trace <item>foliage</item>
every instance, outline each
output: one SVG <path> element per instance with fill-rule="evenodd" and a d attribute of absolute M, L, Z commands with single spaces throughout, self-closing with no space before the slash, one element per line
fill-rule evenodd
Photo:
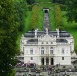
<path fill-rule="evenodd" d="M 66 9 L 67 13 L 68 21 L 74 21 L 74 19 L 77 23 L 77 0 L 66 0 L 66 3 L 65 3 L 67 10 Z"/>
<path fill-rule="evenodd" d="M 35 2 L 35 0 L 26 0 L 29 5 L 36 3 Z"/>
<path fill-rule="evenodd" d="M 15 21 L 17 21 L 19 26 L 18 29 L 19 31 L 23 31 L 25 24 L 25 20 L 27 8 L 26 0 L 22 0 L 18 2 L 15 2 L 15 12 L 17 16 L 16 17 Z"/>
<path fill-rule="evenodd" d="M 38 6 L 34 5 L 32 9 L 32 13 L 30 25 L 30 29 L 33 30 L 37 28 L 38 22 Z"/>
<path fill-rule="evenodd" d="M 62 19 L 61 10 L 59 5 L 55 5 L 54 9 L 55 17 L 56 27 L 60 29 L 63 29 L 63 24 Z"/>
<path fill-rule="evenodd" d="M 16 42 L 18 35 L 18 27 L 16 22 L 15 21 L 15 16 L 14 3 L 10 0 L 0 0 L 0 76 L 9 76 L 9 74 L 11 70 L 15 64 L 15 55 L 16 55 L 18 51 L 17 52 Z"/>
<path fill-rule="evenodd" d="M 53 3 L 59 3 L 64 4 L 65 2 L 65 0 L 52 0 Z"/>
<path fill-rule="evenodd" d="M 76 43 L 75 49 L 76 55 L 77 53 L 77 45 Z"/>
<path fill-rule="evenodd" d="M 11 70 L 11 72 L 9 76 L 15 76 L 16 72 L 15 70 Z"/>

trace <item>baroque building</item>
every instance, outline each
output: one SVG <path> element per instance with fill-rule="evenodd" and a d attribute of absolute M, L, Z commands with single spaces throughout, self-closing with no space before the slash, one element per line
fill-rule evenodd
<path fill-rule="evenodd" d="M 21 55 L 19 57 L 21 62 L 22 61 L 25 63 L 35 63 L 39 65 L 58 65 L 56 64 L 65 65 L 71 65 L 71 52 L 74 52 L 74 40 L 72 35 L 65 31 L 61 31 L 58 29 L 55 30 L 57 31 L 51 31 L 47 29 L 49 28 L 46 28 L 46 29 L 42 31 L 38 31 L 38 29 L 37 29 L 34 31 L 29 31 L 23 35 L 22 36 L 20 42 L 20 47 Z"/>

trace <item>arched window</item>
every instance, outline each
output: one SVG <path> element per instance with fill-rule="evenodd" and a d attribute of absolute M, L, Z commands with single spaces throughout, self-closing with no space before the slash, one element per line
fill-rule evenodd
<path fill-rule="evenodd" d="M 50 54 L 53 54 L 53 47 L 50 47 Z"/>

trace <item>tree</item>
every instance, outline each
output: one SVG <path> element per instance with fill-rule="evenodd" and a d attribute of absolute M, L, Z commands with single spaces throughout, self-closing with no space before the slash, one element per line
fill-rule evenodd
<path fill-rule="evenodd" d="M 23 30 L 25 26 L 25 20 L 27 8 L 27 5 L 26 0 L 21 0 L 23 1 L 19 1 L 15 2 L 14 6 L 15 4 L 15 10 L 17 17 L 16 15 L 15 21 L 17 21 L 19 26 L 18 29 L 19 31 L 23 31 Z"/>
<path fill-rule="evenodd" d="M 52 0 L 53 3 L 57 3 L 64 4 L 65 2 L 65 0 Z"/>
<path fill-rule="evenodd" d="M 65 3 L 67 10 L 66 9 L 67 13 L 68 21 L 74 21 L 74 19 L 77 23 L 77 0 L 66 0 L 66 3 Z"/>
<path fill-rule="evenodd" d="M 26 0 L 29 5 L 31 5 L 35 3 L 35 0 Z"/>
<path fill-rule="evenodd" d="M 17 47 L 16 43 L 18 35 L 18 26 L 16 25 L 15 18 L 15 14 L 14 5 L 12 1 L 10 0 L 0 0 L 0 76 L 9 76 L 11 72 L 11 69 L 12 71 L 14 64 L 15 66 L 15 55 L 16 55 L 18 51 L 17 52 L 17 48 L 16 45 Z"/>

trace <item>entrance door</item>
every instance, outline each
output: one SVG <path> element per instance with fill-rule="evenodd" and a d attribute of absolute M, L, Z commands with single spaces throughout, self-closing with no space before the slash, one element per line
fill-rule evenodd
<path fill-rule="evenodd" d="M 53 65 L 54 61 L 53 63 L 53 58 L 51 58 L 51 65 Z"/>
<path fill-rule="evenodd" d="M 41 64 L 44 65 L 44 58 L 41 59 Z"/>
<path fill-rule="evenodd" d="M 49 58 L 46 58 L 46 65 L 49 65 Z"/>

